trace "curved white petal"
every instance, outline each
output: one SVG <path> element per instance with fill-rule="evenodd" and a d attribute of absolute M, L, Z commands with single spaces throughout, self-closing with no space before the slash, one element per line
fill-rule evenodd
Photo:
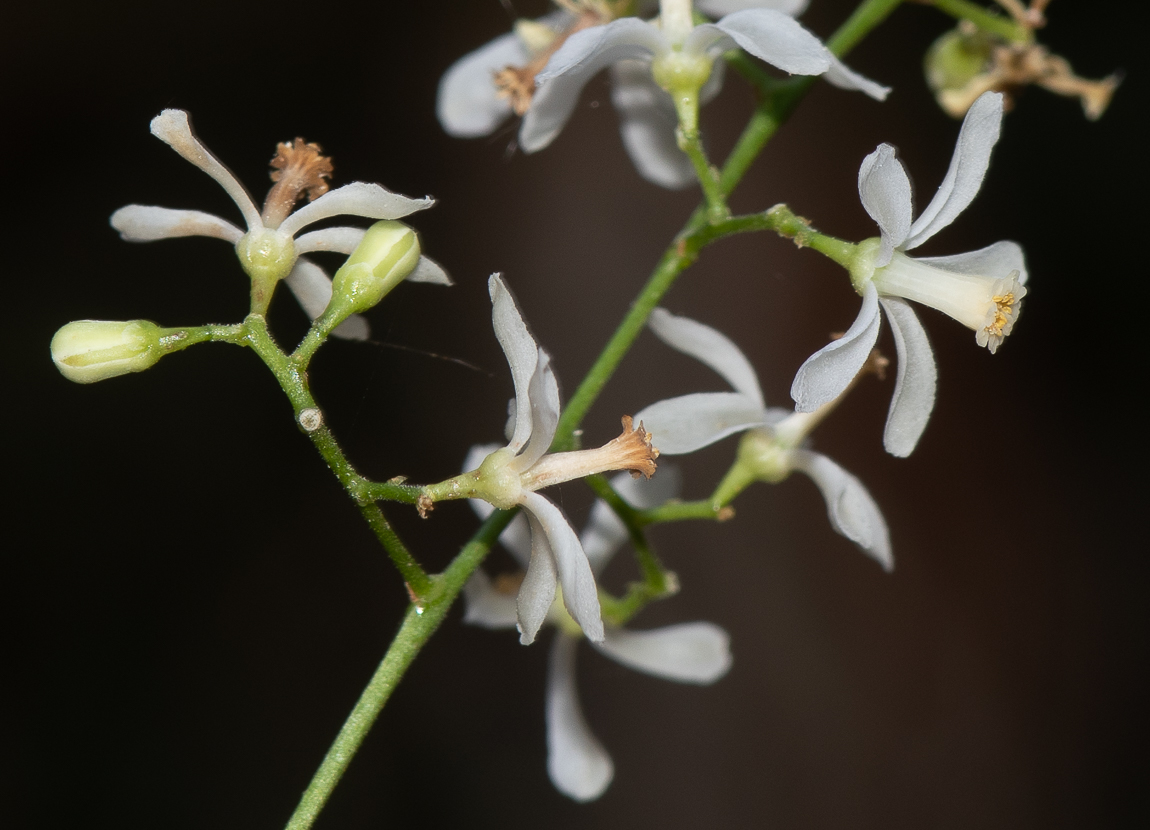
<path fill-rule="evenodd" d="M 530 60 L 527 51 L 513 32 L 499 37 L 455 62 L 441 78 L 438 88 L 436 108 L 438 118 L 445 131 L 453 136 L 466 138 L 484 136 L 494 131 L 512 112 L 509 101 L 499 96 L 494 81 L 494 74 L 509 66 L 522 66 Z"/>
<path fill-rule="evenodd" d="M 912 188 L 906 172 L 893 147 L 882 143 L 876 150 L 867 156 L 860 167 L 858 181 L 859 192 L 863 207 L 879 226 L 881 234 L 881 248 L 875 263 L 876 268 L 889 264 L 894 248 L 901 248 L 910 231 L 912 216 Z"/>
<path fill-rule="evenodd" d="M 1025 284 L 1028 278 L 1028 273 L 1022 248 L 1014 241 L 1001 241 L 973 252 L 941 257 L 923 257 L 915 258 L 918 262 L 925 263 L 959 274 L 990 276 L 1002 278 L 1014 271 L 1019 271 L 1019 282 Z"/>
<path fill-rule="evenodd" d="M 707 622 L 692 622 L 646 631 L 607 630 L 604 642 L 596 646 L 602 652 L 621 664 L 653 676 L 684 683 L 707 684 L 713 683 L 727 673 L 732 663 L 727 632 L 717 625 Z"/>
<path fill-rule="evenodd" d="M 669 45 L 663 35 L 655 26 L 635 18 L 622 18 L 606 25 L 587 28 L 572 35 L 551 58 L 544 70 L 536 78 L 537 87 L 530 108 L 524 117 L 519 136 L 520 147 L 527 153 L 535 152 L 547 146 L 561 130 L 575 108 L 582 88 L 598 71 L 620 60 L 644 58 L 667 49 Z"/>
<path fill-rule="evenodd" d="M 884 101 L 891 91 L 890 87 L 884 86 L 861 75 L 848 67 L 834 55 L 830 54 L 830 66 L 824 75 L 825 79 L 834 86 L 848 90 L 860 91 L 876 100 Z"/>
<path fill-rule="evenodd" d="M 344 226 L 321 229 L 303 234 L 295 239 L 295 249 L 298 255 L 320 251 L 330 251 L 349 255 L 354 252 L 366 234 L 366 229 Z"/>
<path fill-rule="evenodd" d="M 675 455 L 693 452 L 738 432 L 766 424 L 765 414 L 758 402 L 747 396 L 737 393 L 694 393 L 660 401 L 645 408 L 634 416 L 635 422 L 641 422 L 650 434 L 661 455 Z"/>
<path fill-rule="evenodd" d="M 830 522 L 837 532 L 852 540 L 887 571 L 893 570 L 893 559 L 887 526 L 877 505 L 860 481 L 826 456 L 809 451 L 796 449 L 790 452 L 793 467 L 809 475 L 820 489 L 827 504 Z"/>
<path fill-rule="evenodd" d="M 378 184 L 361 182 L 354 182 L 329 191 L 291 214 L 280 224 L 279 230 L 292 236 L 308 224 L 337 215 L 349 215 L 375 219 L 395 220 L 432 206 L 434 202 L 432 198 L 414 199 L 390 191 Z"/>
<path fill-rule="evenodd" d="M 415 282 L 451 286 L 453 282 L 445 270 L 435 261 L 425 256 L 421 256 L 415 268 L 405 279 L 409 282 Z"/>
<path fill-rule="evenodd" d="M 710 17 L 720 17 L 747 9 L 761 8 L 772 9 L 796 18 L 804 12 L 809 4 L 809 0 L 696 0 L 695 9 Z"/>
<path fill-rule="evenodd" d="M 508 446 L 516 453 L 526 444 L 532 429 L 532 416 L 529 389 L 538 363 L 540 350 L 529 332 L 513 298 L 500 276 L 496 274 L 489 279 L 489 292 L 493 306 L 493 328 L 511 369 L 515 393 L 515 430 Z"/>
<path fill-rule="evenodd" d="M 609 755 L 590 730 L 582 714 L 578 696 L 574 668 L 578 638 L 558 633 L 551 649 L 547 693 L 546 717 L 548 746 L 548 771 L 553 784 L 564 794 L 578 801 L 590 801 L 600 796 L 609 785 L 613 777 L 613 764 Z"/>
<path fill-rule="evenodd" d="M 649 63 L 638 61 L 620 61 L 611 67 L 612 83 L 611 100 L 619 115 L 621 136 L 626 150 L 637 170 L 644 179 L 667 189 L 682 189 L 695 184 L 697 180 L 694 168 L 686 155 L 678 146 L 675 134 L 677 120 L 671 96 L 654 82 Z"/>
<path fill-rule="evenodd" d="M 978 193 L 987 170 L 991 153 L 999 137 L 1003 112 L 1003 94 L 994 92 L 988 92 L 981 95 L 967 112 L 962 125 L 948 172 L 933 199 L 914 223 L 903 249 L 910 250 L 921 244 L 950 223 L 966 208 Z"/>
<path fill-rule="evenodd" d="M 748 53 L 789 73 L 808 75 L 823 74 L 830 66 L 830 53 L 819 39 L 787 15 L 771 9 L 755 8 L 729 14 L 715 23 L 696 26 L 684 43 L 684 50 L 714 52 L 726 50 L 724 34 Z"/>
<path fill-rule="evenodd" d="M 322 268 L 304 257 L 298 257 L 291 271 L 284 281 L 310 319 L 317 319 L 326 309 L 332 295 L 332 282 Z M 343 339 L 356 340 L 366 340 L 370 335 L 370 327 L 363 315 L 353 314 L 333 330 L 332 334 Z"/>
<path fill-rule="evenodd" d="M 557 382 L 550 367 L 550 359 L 544 350 L 539 349 L 537 367 L 530 383 L 528 395 L 531 408 L 531 431 L 530 438 L 522 453 L 510 462 L 509 468 L 521 473 L 531 468 L 548 450 L 554 438 L 560 414 L 560 406 Z"/>
<path fill-rule="evenodd" d="M 755 371 L 748 360 L 734 342 L 715 329 L 688 318 L 673 315 L 661 307 L 652 311 L 647 325 L 663 342 L 681 352 L 695 358 L 711 368 L 721 376 L 738 392 L 752 399 L 761 409 L 766 407 Z"/>
<path fill-rule="evenodd" d="M 514 628 L 518 619 L 516 598 L 496 590 L 490 578 L 482 569 L 476 569 L 462 589 L 465 602 L 463 623 L 491 629 Z"/>
<path fill-rule="evenodd" d="M 604 632 L 596 584 L 587 559 L 576 535 L 559 509 L 542 496 L 533 492 L 525 492 L 522 504 L 529 513 L 532 521 L 533 567 L 535 557 L 536 524 L 545 532 L 550 550 L 553 554 L 559 581 L 562 587 L 564 604 L 571 616 L 581 627 L 585 636 L 593 642 L 603 642 Z"/>
<path fill-rule="evenodd" d="M 897 373 L 895 387 L 884 431 L 884 446 L 889 453 L 898 457 L 907 457 L 914 449 L 929 420 L 935 401 L 937 378 L 937 368 L 926 333 L 910 305 L 902 299 L 890 297 L 880 299 L 890 324 L 897 352 Z"/>
<path fill-rule="evenodd" d="M 557 587 L 558 574 L 555 560 L 547 534 L 533 512 L 528 512 L 527 517 L 530 525 L 531 553 L 529 564 L 517 597 L 517 626 L 520 633 L 520 643 L 526 645 L 533 643 L 553 603 Z"/>
<path fill-rule="evenodd" d="M 218 217 L 198 211 L 173 209 L 132 204 L 119 209 L 112 214 L 110 223 L 126 241 L 139 242 L 190 236 L 204 236 L 216 238 L 235 244 L 243 237 L 244 232 L 229 222 Z"/>
<path fill-rule="evenodd" d="M 247 191 L 231 172 L 194 135 L 187 112 L 176 109 L 165 109 L 150 122 L 150 132 L 170 146 L 182 157 L 212 177 L 230 196 L 242 212 L 249 230 L 263 226 L 259 212 Z"/>
<path fill-rule="evenodd" d="M 796 412 L 811 412 L 838 397 L 847 387 L 864 365 L 877 338 L 880 325 L 878 294 L 873 284 L 868 283 L 863 295 L 863 303 L 858 316 L 841 339 L 833 341 L 806 360 L 799 369 L 792 384 L 791 395 L 796 402 Z"/>

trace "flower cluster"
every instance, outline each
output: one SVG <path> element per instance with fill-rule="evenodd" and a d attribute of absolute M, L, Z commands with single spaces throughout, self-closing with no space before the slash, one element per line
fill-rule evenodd
<path fill-rule="evenodd" d="M 832 84 L 882 100 L 890 90 L 851 71 L 814 36 L 791 18 L 807 4 L 790 0 L 714 0 L 695 4 L 702 13 L 719 16 L 718 21 L 694 26 L 689 3 L 663 1 L 659 21 L 615 16 L 612 4 L 588 0 L 572 10 L 525 24 L 459 60 L 443 77 L 439 86 L 438 115 L 446 131 L 459 138 L 489 135 L 511 112 L 523 116 L 518 144 L 528 154 L 543 149 L 554 140 L 572 114 L 584 85 L 597 73 L 610 67 L 612 78 L 612 102 L 620 115 L 623 143 L 642 177 L 666 188 L 683 188 L 695 182 L 695 170 L 678 145 L 674 131 L 678 122 L 677 99 L 690 98 L 693 106 L 711 99 L 720 89 L 722 78 L 720 53 L 737 48 L 786 72 L 803 75 L 824 75 Z M 507 77 L 517 77 L 514 93 L 508 92 Z"/>
<path fill-rule="evenodd" d="M 332 282 L 321 268 L 303 255 L 327 250 L 351 255 L 364 239 L 365 229 L 341 226 L 329 227 L 299 235 L 306 226 L 342 214 L 378 220 L 396 220 L 433 205 L 431 198 L 411 199 L 374 184 L 355 182 L 329 191 L 327 180 L 333 170 L 329 159 L 321 155 L 319 145 L 306 143 L 301 139 L 280 144 L 271 164 L 273 185 L 260 211 L 242 184 L 194 135 L 187 112 L 168 108 L 151 121 L 151 132 L 185 159 L 213 178 L 235 202 L 245 221 L 246 231 L 219 217 L 202 212 L 132 204 L 119 209 L 111 216 L 111 224 L 126 241 L 145 242 L 185 236 L 208 236 L 234 244 L 241 264 L 253 281 L 253 289 L 269 293 L 282 278 L 311 319 L 321 316 L 332 298 Z M 422 255 L 406 279 L 449 285 L 451 280 L 438 264 Z M 350 339 L 367 339 L 370 330 L 366 321 L 358 315 L 348 318 L 332 333 Z M 308 203 L 293 212 L 294 205 L 306 196 Z"/>

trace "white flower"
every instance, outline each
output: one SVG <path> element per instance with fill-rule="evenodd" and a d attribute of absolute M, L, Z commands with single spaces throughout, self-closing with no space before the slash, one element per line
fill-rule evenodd
<path fill-rule="evenodd" d="M 558 627 L 551 649 L 546 712 L 550 776 L 557 789 L 575 800 L 586 801 L 600 797 L 613 778 L 613 763 L 608 753 L 589 728 L 580 709 L 574 667 L 580 635 L 573 631 L 560 604 L 554 603 L 547 617 Z M 607 627 L 602 643 L 592 643 L 597 650 L 619 663 L 654 676 L 685 683 L 710 684 L 722 677 L 731 665 L 728 634 L 719 626 L 705 622 L 693 622 L 639 632 Z M 466 623 L 494 629 L 516 626 L 515 599 L 500 591 L 484 572 L 476 571 L 463 590 L 467 605 L 464 618 Z M 595 574 L 599 574 L 616 551 L 628 540 L 627 528 L 604 501 L 596 501 L 580 541 Z M 659 477 L 647 483 L 621 474 L 611 484 L 629 503 L 640 508 L 656 506 L 676 494 L 677 480 L 662 469 Z M 521 566 L 528 567 L 531 550 L 527 522 L 518 515 L 499 538 Z M 470 469 L 490 448 L 475 447 L 466 463 Z M 493 509 L 483 501 L 471 501 L 479 516 L 486 517 Z"/>
<path fill-rule="evenodd" d="M 892 329 L 898 358 L 897 379 L 884 433 L 884 445 L 889 453 L 902 457 L 909 455 L 925 428 L 934 404 L 937 370 L 926 334 L 907 299 L 941 310 L 976 332 L 976 342 L 994 352 L 1016 322 L 1028 274 L 1020 245 L 1006 240 L 973 252 L 951 256 L 913 259 L 905 254 L 951 223 L 975 198 L 988 168 L 990 154 L 999 136 L 1003 107 L 1001 93 L 984 93 L 966 114 L 947 175 L 927 208 L 912 223 L 912 197 L 909 179 L 893 148 L 885 143 L 864 159 L 859 174 L 859 190 L 864 208 L 879 225 L 882 237 L 862 243 L 866 261 L 851 271 L 853 280 L 864 301 L 859 314 L 844 336 L 809 357 L 798 371 L 790 392 L 800 412 L 809 412 L 838 397 L 862 367 L 877 338 L 880 324 L 879 305 L 885 310 Z"/>
<path fill-rule="evenodd" d="M 530 528 L 531 558 L 517 601 L 517 614 L 522 643 L 531 644 L 547 615 L 560 585 L 565 608 L 590 640 L 602 643 L 604 636 L 597 590 L 591 568 L 580 542 L 560 510 L 535 490 L 578 478 L 613 470 L 627 470 L 650 477 L 655 471 L 654 459 L 658 456 L 642 427 L 632 430 L 630 417 L 623 417 L 624 433 L 601 448 L 549 454 L 560 416 L 559 391 L 548 357 L 531 336 L 511 294 L 497 274 L 488 281 L 493 307 L 493 327 L 511 369 L 515 394 L 508 446 L 490 452 L 474 471 L 424 488 L 424 509 L 438 499 L 479 498 L 500 509 L 523 508 Z"/>
<path fill-rule="evenodd" d="M 242 265 L 253 279 L 266 275 L 273 283 L 282 276 L 307 314 L 314 320 L 326 309 L 332 293 L 331 281 L 320 267 L 299 255 L 319 251 L 332 251 L 351 255 L 362 239 L 366 230 L 352 227 L 331 227 L 296 236 L 306 225 L 343 214 L 375 219 L 398 219 L 433 205 L 431 198 L 413 199 L 391 192 L 377 184 L 355 182 L 327 192 L 326 178 L 331 172 L 330 162 L 318 154 L 318 146 L 297 142 L 281 144 L 272 165 L 278 168 L 262 214 L 240 182 L 193 134 L 187 112 L 169 108 L 151 121 L 150 132 L 220 184 L 240 209 L 246 225 L 246 232 L 224 219 L 198 211 L 129 204 L 112 214 L 111 223 L 125 240 L 139 242 L 186 236 L 209 236 L 235 244 Z M 423 256 L 407 280 L 451 284 L 442 267 Z M 353 339 L 367 339 L 367 321 L 355 314 L 334 330 L 336 335 Z M 307 192 L 313 201 L 291 213 L 293 206 Z"/>
<path fill-rule="evenodd" d="M 652 77 L 652 61 L 672 59 L 677 68 L 691 63 L 707 82 L 699 94 L 701 104 L 717 94 L 721 85 L 721 61 L 711 73 L 712 61 L 724 51 L 739 48 L 791 74 L 825 75 L 832 84 L 883 99 L 889 90 L 849 70 L 813 35 L 788 16 L 800 13 L 807 4 L 801 0 L 712 0 L 695 4 L 704 14 L 725 15 L 716 23 L 684 28 L 664 23 L 662 27 L 636 18 L 623 18 L 609 22 L 609 14 L 553 15 L 538 21 L 552 32 L 539 43 L 537 27 L 502 36 L 454 64 L 441 79 L 437 109 L 441 123 L 450 134 L 464 138 L 490 134 L 513 111 L 524 116 L 519 135 L 519 146 L 528 154 L 544 148 L 555 138 L 574 110 L 583 86 L 601 69 L 612 68 L 612 101 L 620 116 L 623 143 L 642 177 L 666 188 L 685 188 L 696 181 L 694 168 L 675 140 L 677 117 L 673 99 Z M 523 88 L 514 94 L 500 93 L 492 79 L 514 67 L 528 67 L 518 75 Z M 550 57 L 542 71 L 531 68 L 532 61 Z"/>
<path fill-rule="evenodd" d="M 862 483 L 830 459 L 803 447 L 804 439 L 831 407 L 831 402 L 818 412 L 799 413 L 777 408 L 767 408 L 755 373 L 746 357 L 730 339 L 709 326 L 656 308 L 649 319 L 649 327 L 666 344 L 703 362 L 724 378 L 736 392 L 696 393 L 658 402 L 647 407 L 637 415 L 658 441 L 661 454 L 673 455 L 693 452 L 735 433 L 746 432 L 739 454 L 751 477 L 776 482 L 797 470 L 811 477 L 824 496 L 833 529 L 854 542 L 888 571 L 894 568 L 888 530 L 880 510 Z"/>

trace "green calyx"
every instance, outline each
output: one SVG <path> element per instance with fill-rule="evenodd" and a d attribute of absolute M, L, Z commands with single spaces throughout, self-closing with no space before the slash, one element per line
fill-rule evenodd
<path fill-rule="evenodd" d="M 876 237 L 864 240 L 856 245 L 853 257 L 846 266 L 850 274 L 852 284 L 858 294 L 863 295 L 866 285 L 873 279 L 876 269 L 874 264 L 880 248 L 881 242 L 880 238 Z"/>
<path fill-rule="evenodd" d="M 956 28 L 942 35 L 929 48 L 924 59 L 924 71 L 928 84 L 936 94 L 946 90 L 962 90 L 975 78 L 983 73 L 988 67 L 995 41 L 988 33 L 978 30 L 968 33 Z"/>

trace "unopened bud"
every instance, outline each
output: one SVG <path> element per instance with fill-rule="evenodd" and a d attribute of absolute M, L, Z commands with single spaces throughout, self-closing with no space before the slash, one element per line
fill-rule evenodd
<path fill-rule="evenodd" d="M 990 36 L 976 29 L 971 31 L 961 26 L 942 35 L 929 48 L 924 59 L 924 70 L 928 84 L 936 96 L 962 90 L 990 67 L 994 43 Z"/>
<path fill-rule="evenodd" d="M 368 229 L 363 240 L 333 278 L 333 297 L 324 316 L 341 320 L 353 313 L 363 312 L 379 303 L 385 295 L 409 275 L 418 264 L 421 252 L 417 235 L 411 228 L 397 221 L 379 221 Z"/>
<path fill-rule="evenodd" d="M 116 376 L 145 370 L 157 362 L 164 353 L 161 347 L 161 329 L 153 323 L 141 320 L 129 321 L 106 321 L 83 320 L 70 323 L 61 328 L 52 339 L 50 349 L 55 366 L 69 380 L 79 383 L 91 383 Z"/>

